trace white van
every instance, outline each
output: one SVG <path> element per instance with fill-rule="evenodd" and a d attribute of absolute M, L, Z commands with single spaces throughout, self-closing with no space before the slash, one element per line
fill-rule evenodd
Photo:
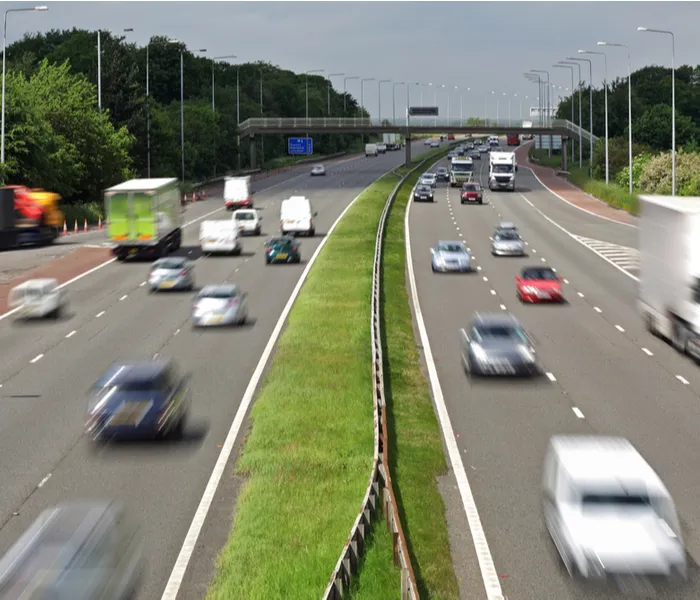
<path fill-rule="evenodd" d="M 282 201 L 280 213 L 280 226 L 282 235 L 291 234 L 304 234 L 311 236 L 315 236 L 315 230 L 313 218 L 317 216 L 317 212 L 314 212 L 309 199 L 302 196 L 293 196 Z"/>
<path fill-rule="evenodd" d="M 262 218 L 256 209 L 238 209 L 233 214 L 232 219 L 236 224 L 240 233 L 245 234 L 252 234 L 257 236 L 261 235 L 261 224 Z"/>
<path fill-rule="evenodd" d="M 224 181 L 224 189 L 223 196 L 226 209 L 230 211 L 240 208 L 253 208 L 253 193 L 251 185 L 251 176 L 243 177 L 226 177 Z"/>
<path fill-rule="evenodd" d="M 50 317 L 58 319 L 61 315 L 66 303 L 64 291 L 59 288 L 57 279 L 31 279 L 24 282 L 15 287 L 10 291 L 8 305 L 13 309 L 18 309 L 17 317 L 21 319 L 28 319 Z"/>
<path fill-rule="evenodd" d="M 492 146 L 498 146 L 499 144 L 499 140 L 498 136 L 489 136 L 488 139 L 488 144 Z"/>
<path fill-rule="evenodd" d="M 373 143 L 368 143 L 365 147 L 365 153 L 366 157 L 371 157 L 369 156 L 377 157 L 379 152 L 378 149 L 377 144 Z"/>
<path fill-rule="evenodd" d="M 242 249 L 238 224 L 233 220 L 219 220 L 203 221 L 200 226 L 199 238 L 201 250 L 203 254 L 222 253 L 231 253 L 239 255 Z"/>

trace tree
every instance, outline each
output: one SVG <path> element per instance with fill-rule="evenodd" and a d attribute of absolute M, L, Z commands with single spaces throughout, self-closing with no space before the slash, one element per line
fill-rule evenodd
<path fill-rule="evenodd" d="M 466 121 L 466 126 L 469 127 L 474 127 L 485 126 L 486 122 L 485 120 L 477 117 L 469 117 Z"/>
<path fill-rule="evenodd" d="M 672 110 L 668 104 L 656 104 L 649 108 L 638 121 L 633 131 L 634 137 L 641 143 L 649 144 L 653 149 L 660 150 L 670 148 L 672 144 Z M 690 117 L 682 115 L 676 109 L 676 138 L 677 146 L 681 146 L 693 139 L 697 132 L 697 128 Z"/>

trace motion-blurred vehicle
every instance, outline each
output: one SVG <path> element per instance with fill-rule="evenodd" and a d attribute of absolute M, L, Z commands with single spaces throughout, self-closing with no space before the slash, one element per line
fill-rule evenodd
<path fill-rule="evenodd" d="M 516 290 L 518 298 L 521 302 L 533 303 L 546 302 L 564 302 L 564 298 L 562 286 L 563 277 L 557 275 L 555 271 L 550 267 L 541 267 L 526 267 L 522 269 L 520 275 L 516 276 Z"/>
<path fill-rule="evenodd" d="M 313 220 L 318 214 L 313 208 L 309 199 L 303 196 L 293 196 L 282 201 L 280 212 L 280 227 L 282 235 L 293 234 L 291 235 L 302 234 L 312 237 L 315 235 L 315 228 Z"/>
<path fill-rule="evenodd" d="M 481 160 L 481 151 L 478 149 L 473 149 L 468 152 L 468 156 L 474 160 Z"/>
<path fill-rule="evenodd" d="M 377 149 L 379 154 L 386 154 L 387 148 L 386 144 L 382 143 L 378 143 L 377 145 Z"/>
<path fill-rule="evenodd" d="M 248 315 L 248 309 L 247 294 L 239 290 L 238 286 L 229 284 L 205 286 L 198 295 L 194 304 L 192 318 L 193 326 L 198 327 L 233 325 L 240 325 L 245 323 Z"/>
<path fill-rule="evenodd" d="M 310 175 L 313 176 L 325 176 L 326 174 L 326 170 L 324 166 L 319 164 L 320 165 L 314 165 L 311 170 Z"/>
<path fill-rule="evenodd" d="M 513 222 L 505 221 L 500 221 L 496 229 L 496 233 L 498 233 L 502 231 L 517 231 L 517 227 L 516 226 Z"/>
<path fill-rule="evenodd" d="M 236 218 L 236 214 L 240 211 L 235 211 L 231 220 L 213 220 L 203 221 L 200 225 L 199 238 L 200 246 L 202 253 L 206 255 L 215 254 L 230 254 L 239 255 L 242 251 L 242 245 L 240 237 L 240 221 Z"/>
<path fill-rule="evenodd" d="M 301 259 L 299 243 L 296 239 L 290 236 L 282 236 L 270 239 L 266 244 L 265 249 L 265 260 L 267 265 L 278 263 L 300 263 Z"/>
<path fill-rule="evenodd" d="M 258 236 L 261 234 L 261 222 L 263 218 L 256 209 L 240 209 L 235 211 L 232 217 L 241 234 L 252 234 Z"/>
<path fill-rule="evenodd" d="M 680 525 L 673 499 L 659 477 L 629 441 L 623 438 L 590 435 L 586 436 L 555 436 L 549 441 L 544 464 L 542 487 L 542 501 L 545 524 L 570 576 L 590 580 L 600 580 L 629 576 L 658 576 L 675 580 L 685 580 L 687 576 L 687 563 Z"/>
<path fill-rule="evenodd" d="M 430 144 L 430 147 L 433 148 L 439 148 L 440 144 L 441 143 L 437 140 L 432 140 Z"/>
<path fill-rule="evenodd" d="M 57 194 L 38 189 L 31 189 L 24 186 L 12 185 L 0 187 L 0 250 L 8 249 L 27 245 L 33 246 L 49 244 L 59 237 L 64 220 L 64 214 L 58 207 L 61 197 Z"/>
<path fill-rule="evenodd" d="M 498 230 L 491 238 L 491 254 L 495 256 L 525 256 L 525 246 L 524 242 L 516 230 Z"/>
<path fill-rule="evenodd" d="M 194 273 L 194 264 L 187 259 L 182 257 L 167 257 L 154 262 L 151 268 L 148 279 L 149 291 L 154 292 L 165 290 L 182 290 L 189 291 L 193 290 L 195 284 Z"/>
<path fill-rule="evenodd" d="M 174 361 L 167 359 L 116 364 L 108 368 L 90 390 L 86 426 L 86 433 L 93 441 L 120 440 L 171 437 L 180 438 L 184 433 L 191 402 L 190 376 L 180 372 Z"/>
<path fill-rule="evenodd" d="M 77 501 L 63 504 L 44 510 L 0 560 L 0 600 L 127 600 L 137 594 L 143 562 L 143 538 L 123 507 L 115 503 L 92 501 Z"/>
<path fill-rule="evenodd" d="M 182 217 L 179 179 L 174 178 L 156 178 L 152 179 L 133 179 L 108 188 L 104 193 L 108 240 L 114 244 L 112 252 L 120 261 L 142 257 L 151 258 L 160 258 L 180 248 L 182 237 Z"/>
<path fill-rule="evenodd" d="M 468 142 L 467 144 L 466 142 L 465 148 L 468 150 L 473 150 L 474 148 L 474 143 L 470 142 Z"/>
<path fill-rule="evenodd" d="M 223 196 L 226 209 L 232 211 L 241 208 L 253 208 L 254 205 L 253 198 L 254 193 L 252 189 L 251 176 L 245 176 L 243 177 L 226 177 L 224 181 L 224 189 Z"/>
<path fill-rule="evenodd" d="M 434 202 L 434 194 L 433 190 L 430 186 L 426 185 L 418 185 L 414 193 L 414 201 L 425 201 Z"/>
<path fill-rule="evenodd" d="M 482 144 L 482 145 L 478 147 L 479 150 L 482 154 L 491 152 L 490 151 L 490 146 Z"/>
<path fill-rule="evenodd" d="M 473 182 L 462 183 L 460 195 L 460 200 L 461 204 L 470 203 L 474 203 L 483 204 L 483 189 L 480 183 Z"/>
<path fill-rule="evenodd" d="M 51 278 L 29 279 L 16 286 L 10 291 L 8 304 L 11 309 L 17 309 L 16 317 L 20 319 L 31 319 L 49 317 L 57 319 L 61 317 L 66 307 L 66 299 L 65 292 L 59 288 L 58 280 Z"/>
<path fill-rule="evenodd" d="M 464 242 L 458 241 L 440 241 L 431 249 L 432 259 L 432 271 L 445 273 L 450 272 L 471 272 L 471 254 Z"/>
<path fill-rule="evenodd" d="M 495 313 L 475 313 L 468 330 L 461 329 L 461 359 L 468 376 L 533 376 L 539 374 L 539 370 L 533 340 L 516 317 L 511 314 Z"/>
<path fill-rule="evenodd" d="M 428 172 L 421 175 L 419 181 L 419 185 L 424 185 L 429 186 L 432 188 L 437 188 L 437 174 Z"/>
<path fill-rule="evenodd" d="M 367 143 L 365 146 L 365 156 L 368 157 L 372 156 L 373 157 L 378 157 L 379 152 L 378 149 L 377 144 L 373 143 Z"/>
<path fill-rule="evenodd" d="M 436 170 L 436 174 L 438 181 L 449 181 L 449 170 L 445 167 L 440 166 Z"/>

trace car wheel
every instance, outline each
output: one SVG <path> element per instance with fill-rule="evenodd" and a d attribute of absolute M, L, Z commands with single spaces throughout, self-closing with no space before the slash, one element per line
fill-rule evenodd
<path fill-rule="evenodd" d="M 309 233 L 310 238 L 315 236 L 315 229 L 311 229 Z"/>
<path fill-rule="evenodd" d="M 262 228 L 258 227 L 255 232 L 256 236 L 260 236 L 261 234 L 261 229 Z"/>

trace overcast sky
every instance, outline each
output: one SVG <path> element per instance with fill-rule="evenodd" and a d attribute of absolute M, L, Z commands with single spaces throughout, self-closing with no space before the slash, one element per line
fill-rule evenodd
<path fill-rule="evenodd" d="M 597 40 L 631 45 L 633 70 L 649 64 L 671 65 L 671 37 L 636 31 L 637 25 L 672 30 L 676 37 L 676 64 L 698 64 L 700 55 L 700 4 L 696 2 L 223 2 L 48 2 L 49 12 L 11 13 L 8 20 L 8 44 L 22 37 L 23 33 L 76 27 L 95 30 L 99 28 L 118 33 L 125 28 L 134 28 L 128 39 L 144 45 L 151 35 L 167 35 L 185 42 L 189 48 L 207 48 L 209 56 L 236 54 L 243 61 L 263 60 L 297 72 L 325 68 L 325 73 L 458 87 L 472 92 L 451 92 L 450 115 L 459 116 L 461 94 L 465 116 L 483 116 L 488 95 L 488 116 L 495 117 L 496 105 L 492 91 L 505 98 L 500 103 L 500 118 L 508 116 L 508 97 L 518 96 L 511 104 L 512 118 L 519 118 L 520 97 L 529 96 L 523 107 L 536 104 L 537 86 L 527 82 L 521 73 L 531 69 L 550 69 L 553 84 L 571 88 L 570 70 L 550 67 L 554 63 L 576 54 L 577 49 L 608 51 L 609 79 L 627 74 L 627 56 L 624 48 L 595 48 Z M 378 112 L 377 83 L 365 82 L 365 105 L 375 117 Z M 410 104 L 419 105 L 422 88 L 424 105 L 433 105 L 433 88 L 413 86 Z M 382 84 L 382 117 L 392 115 L 391 84 Z M 599 86 L 603 78 L 603 57 L 593 58 L 593 82 Z M 404 114 L 406 93 L 404 86 L 396 86 L 396 114 Z M 447 93 L 443 89 L 437 93 L 441 116 L 447 113 Z M 2 10 L 34 5 L 30 2 L 0 2 Z M 360 82 L 347 81 L 348 91 L 360 99 Z M 343 76 L 332 77 L 333 86 L 342 91 Z M 582 78 L 588 81 L 588 64 L 582 63 Z"/>

